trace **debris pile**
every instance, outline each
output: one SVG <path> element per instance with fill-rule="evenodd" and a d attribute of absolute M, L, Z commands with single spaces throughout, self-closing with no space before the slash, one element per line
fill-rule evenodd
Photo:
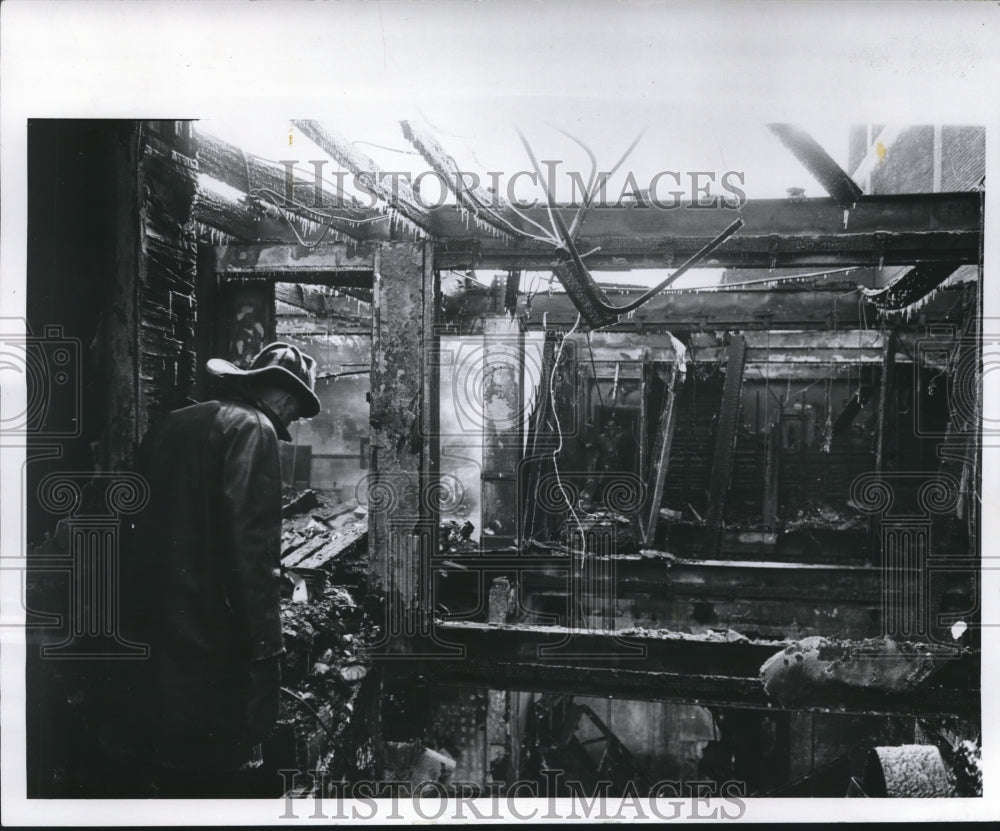
<path fill-rule="evenodd" d="M 767 660 L 759 671 L 767 694 L 784 704 L 805 700 L 816 690 L 833 685 L 847 689 L 872 689 L 889 693 L 910 691 L 918 687 L 943 665 L 956 657 L 955 649 L 927 643 L 898 642 L 886 637 L 861 641 L 837 641 L 815 635 L 790 644 Z"/>
<path fill-rule="evenodd" d="M 849 510 L 839 510 L 833 506 L 824 504 L 812 505 L 798 511 L 794 518 L 787 520 L 784 524 L 784 530 L 788 532 L 802 528 L 813 529 L 826 529 L 840 531 L 865 529 L 867 520 L 857 507 L 848 501 L 847 506 Z"/>
<path fill-rule="evenodd" d="M 637 524 L 637 516 L 632 516 L 597 505 L 592 512 L 576 512 L 576 517 L 568 515 L 561 531 L 560 538 L 563 543 L 569 546 L 581 533 L 613 536 L 616 544 L 620 549 L 634 550 L 641 544 L 642 536 Z"/>
<path fill-rule="evenodd" d="M 476 526 L 470 521 L 466 521 L 461 525 L 452 519 L 441 523 L 439 531 L 439 544 L 441 553 L 468 553 L 473 554 L 478 553 L 479 547 L 478 541 L 472 537 Z"/>
<path fill-rule="evenodd" d="M 283 570 L 297 571 L 321 569 L 333 574 L 338 580 L 342 565 L 360 561 L 366 544 L 368 527 L 367 508 L 352 500 L 340 503 L 328 495 L 310 490 L 300 492 L 292 491 L 287 494 L 283 504 L 283 525 L 281 559 Z"/>
<path fill-rule="evenodd" d="M 348 729 L 361 685 L 370 670 L 364 652 L 366 642 L 361 607 L 366 584 L 367 509 L 353 501 L 339 503 L 329 495 L 310 490 L 287 491 L 283 505 L 281 618 L 283 631 L 282 689 L 280 722 L 295 735 L 296 763 L 329 768 L 337 758 L 348 756 Z"/>
<path fill-rule="evenodd" d="M 325 708 L 337 723 L 350 719 L 356 687 L 367 674 L 368 668 L 362 653 L 364 642 L 361 631 L 361 611 L 349 592 L 341 586 L 329 585 L 317 596 L 305 603 L 287 599 L 283 600 L 281 613 L 284 653 L 282 680 L 283 686 L 297 694 L 284 696 L 282 702 L 282 718 L 308 730 L 314 729 L 316 716 L 301 705 L 304 700 L 315 709 Z"/>

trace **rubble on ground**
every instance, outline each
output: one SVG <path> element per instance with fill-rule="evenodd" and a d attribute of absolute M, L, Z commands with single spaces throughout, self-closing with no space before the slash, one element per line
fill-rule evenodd
<path fill-rule="evenodd" d="M 439 539 L 440 552 L 445 553 L 478 553 L 479 547 L 478 541 L 472 537 L 476 526 L 469 520 L 460 525 L 456 520 L 446 520 L 440 524 Z"/>
<path fill-rule="evenodd" d="M 285 498 L 281 550 L 281 560 L 283 568 L 326 569 L 333 560 L 353 556 L 363 549 L 367 538 L 367 509 L 355 500 L 339 502 L 329 495 L 308 490 L 301 493 L 295 493 Z M 307 494 L 312 494 L 310 498 L 302 498 Z"/>
<path fill-rule="evenodd" d="M 281 722 L 291 727 L 303 747 L 315 746 L 317 733 L 325 734 L 326 753 L 337 752 L 337 743 L 353 713 L 356 696 L 370 668 L 364 653 L 366 640 L 361 607 L 366 581 L 367 509 L 354 500 L 341 502 L 322 492 L 309 490 L 301 492 L 289 491 L 285 495 L 281 559 L 283 576 L 281 610 L 283 638 Z"/>

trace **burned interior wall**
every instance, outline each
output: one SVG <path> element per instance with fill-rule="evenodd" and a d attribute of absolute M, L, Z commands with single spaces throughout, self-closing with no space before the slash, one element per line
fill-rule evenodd
<path fill-rule="evenodd" d="M 28 127 L 29 184 L 28 215 L 27 328 L 43 351 L 57 348 L 59 338 L 67 339 L 73 360 L 65 384 L 55 376 L 28 376 L 29 392 L 48 407 L 30 433 L 36 446 L 58 444 L 62 454 L 58 463 L 42 462 L 28 466 L 29 494 L 43 475 L 52 470 L 128 469 L 141 436 L 158 414 L 181 404 L 191 390 L 196 362 L 194 338 L 196 315 L 194 296 L 195 245 L 186 227 L 195 190 L 190 127 L 184 122 L 32 120 Z M 48 521 L 38 511 L 29 511 L 29 537 L 36 538 Z M 57 419 L 76 422 L 57 427 Z"/>
<path fill-rule="evenodd" d="M 29 400 L 38 403 L 27 430 L 29 463 L 26 467 L 27 528 L 23 543 L 31 557 L 68 557 L 67 516 L 41 497 L 40 484 L 49 474 L 59 474 L 83 493 L 82 512 L 103 501 L 101 480 L 130 469 L 140 438 L 160 414 L 184 403 L 193 383 L 196 363 L 195 244 L 186 227 L 196 184 L 189 124 L 182 122 L 33 120 L 28 123 L 28 202 L 27 325 L 29 360 L 33 349 L 40 371 L 26 373 Z M 39 642 L 57 643 L 84 620 L 98 619 L 88 604 L 103 601 L 88 591 L 100 576 L 77 568 L 59 575 L 30 570 L 26 586 L 33 611 L 61 616 L 57 627 L 28 627 L 27 711 L 29 795 L 83 795 L 81 779 L 93 771 L 94 719 L 86 689 L 97 661 L 40 660 Z"/>

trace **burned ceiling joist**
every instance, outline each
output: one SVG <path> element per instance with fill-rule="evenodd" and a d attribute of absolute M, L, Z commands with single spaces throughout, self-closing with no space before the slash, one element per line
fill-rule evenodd
<path fill-rule="evenodd" d="M 506 235 L 516 237 L 526 236 L 526 232 L 520 227 L 523 223 L 511 209 L 510 205 L 494 192 L 488 192 L 479 185 L 471 186 L 452 156 L 445 150 L 434 136 L 418 128 L 411 122 L 403 120 L 401 124 L 404 136 L 421 155 L 442 182 L 447 183 L 459 206 L 469 212 L 480 227 L 488 227 Z"/>
<path fill-rule="evenodd" d="M 693 331 L 737 329 L 759 331 L 772 329 L 821 330 L 860 329 L 874 324 L 878 317 L 877 308 L 854 289 L 832 288 L 803 290 L 733 290 L 666 293 L 652 299 L 630 317 L 610 327 L 615 331 L 672 331 L 676 334 Z M 527 329 L 540 331 L 544 328 L 569 328 L 575 320 L 577 310 L 565 294 L 540 292 L 531 299 L 530 308 L 526 305 L 527 295 L 521 295 L 518 310 Z M 488 291 L 469 291 L 446 297 L 441 322 L 458 332 L 471 333 L 491 307 Z M 927 322 L 945 322 L 959 320 L 960 310 L 955 305 L 961 298 L 962 287 L 943 287 L 920 311 Z M 640 291 L 624 291 L 622 299 L 639 296 Z"/>
<path fill-rule="evenodd" d="M 817 180 L 837 203 L 844 209 L 850 209 L 864 193 L 852 178 L 840 167 L 820 144 L 808 133 L 797 125 L 773 123 L 768 127 Z"/>
<path fill-rule="evenodd" d="M 374 267 L 374 245 L 370 243 L 325 243 L 311 248 L 299 246 L 262 244 L 258 245 L 234 244 L 216 246 L 215 252 L 215 272 L 223 279 L 237 279 L 288 280 L 300 283 L 311 283 L 346 288 L 371 289 Z"/>
<path fill-rule="evenodd" d="M 292 170 L 285 166 L 259 158 L 208 134 L 199 133 L 197 155 L 200 172 L 237 190 L 261 206 L 268 206 L 274 213 L 281 212 L 301 221 L 324 226 L 353 238 L 358 236 L 357 223 L 370 221 L 371 213 L 357 206 L 357 201 L 341 192 L 330 191 L 327 186 L 316 188 L 294 177 Z M 224 218 L 226 225 L 238 227 L 246 234 L 237 238 L 250 241 L 261 238 L 268 231 L 255 225 L 263 214 L 263 209 L 257 210 L 231 203 Z M 202 223 L 213 227 L 213 213 L 206 211 L 198 216 L 196 204 L 196 216 Z"/>
<path fill-rule="evenodd" d="M 861 197 L 853 210 L 845 211 L 831 198 L 749 200 L 740 211 L 746 226 L 703 262 L 705 266 L 747 268 L 874 266 L 928 262 L 978 263 L 981 237 L 981 198 L 975 193 Z M 581 251 L 597 250 L 585 259 L 589 269 L 676 268 L 707 244 L 732 220 L 736 212 L 716 202 L 711 207 L 664 210 L 634 205 L 591 211 L 582 224 L 577 244 Z M 506 242 L 452 225 L 453 211 L 439 209 L 433 213 L 438 240 L 436 260 L 440 267 L 550 269 L 560 265 L 560 254 L 551 246 L 531 241 Z M 568 221 L 576 210 L 564 206 L 557 210 Z M 544 220 L 545 209 L 533 208 L 525 213 Z"/>
<path fill-rule="evenodd" d="M 348 141 L 317 121 L 313 120 L 297 120 L 292 123 L 326 153 L 353 174 L 370 193 L 378 197 L 406 222 L 423 232 L 431 232 L 432 224 L 428 212 L 405 180 L 400 178 L 394 180 L 392 186 L 387 186 L 381 169 L 373 160 L 358 150 Z"/>

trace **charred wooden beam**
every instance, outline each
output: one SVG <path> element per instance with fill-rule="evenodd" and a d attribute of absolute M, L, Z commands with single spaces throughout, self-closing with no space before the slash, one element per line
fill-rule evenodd
<path fill-rule="evenodd" d="M 777 199 L 747 200 L 738 211 L 747 224 L 740 234 L 725 243 L 726 250 L 736 246 L 740 239 L 776 235 L 780 238 L 865 235 L 881 232 L 888 234 L 926 234 L 935 232 L 980 234 L 982 223 L 981 194 L 975 191 L 942 193 L 862 196 L 845 218 L 844 211 L 833 198 Z M 655 241 L 667 238 L 711 239 L 737 216 L 736 210 L 720 199 L 696 207 L 685 203 L 674 208 L 660 208 L 650 205 L 594 205 L 587 213 L 580 227 L 580 238 L 614 238 Z M 466 227 L 460 213 L 453 207 L 443 206 L 432 211 L 437 235 L 447 239 L 494 238 L 488 232 Z M 544 205 L 524 208 L 522 213 L 548 227 L 547 212 Z M 578 212 L 576 205 L 560 205 L 554 210 L 569 224 Z M 580 251 L 588 250 L 581 244 Z"/>
<path fill-rule="evenodd" d="M 924 262 L 965 264 L 977 262 L 983 224 L 979 193 L 956 193 L 860 197 L 854 207 L 846 212 L 833 198 L 749 200 L 740 210 L 746 227 L 712 253 L 704 265 L 716 267 L 820 267 L 904 265 Z M 706 245 L 734 216 L 734 210 L 719 200 L 706 207 L 679 206 L 671 210 L 636 205 L 591 208 L 582 224 L 576 244 L 580 251 L 598 250 L 586 257 L 589 270 L 677 267 Z M 441 268 L 498 268 L 551 269 L 560 265 L 560 253 L 553 247 L 537 241 L 499 239 L 483 231 L 467 228 L 458 212 L 451 207 L 432 210 L 432 233 L 442 241 L 438 261 Z M 525 215 L 543 225 L 548 221 L 544 207 L 525 209 Z M 560 206 L 556 211 L 568 223 L 576 213 L 576 207 Z"/>
<path fill-rule="evenodd" d="M 888 693 L 852 687 L 847 693 L 835 684 L 818 691 L 807 700 L 785 707 L 767 696 L 759 676 L 760 666 L 786 644 L 779 641 L 727 641 L 723 637 L 664 633 L 644 636 L 636 633 L 520 625 L 512 626 L 449 622 L 436 625 L 434 639 L 464 649 L 464 657 L 433 663 L 433 683 L 472 685 L 493 689 L 511 689 L 662 701 L 673 700 L 712 705 L 876 714 L 971 714 L 978 706 L 976 698 L 967 694 L 978 681 L 978 660 L 975 654 L 962 654 L 931 679 L 912 692 Z M 425 659 L 411 662 L 393 661 L 386 669 L 401 678 L 424 675 L 429 668 Z M 538 657 L 568 641 L 572 646 L 572 658 L 557 660 Z M 622 644 L 630 645 L 634 651 L 623 653 Z"/>
<path fill-rule="evenodd" d="M 195 222 L 216 230 L 239 241 L 256 241 L 260 236 L 260 221 L 263 213 L 243 203 L 238 203 L 212 191 L 202 188 L 197 191 L 191 217 Z"/>
<path fill-rule="evenodd" d="M 294 245 L 250 244 L 231 244 L 218 246 L 216 253 L 217 272 L 223 277 L 246 280 L 255 278 L 279 281 L 283 280 L 363 289 L 372 287 L 375 243 L 323 243 L 314 247 Z"/>
<path fill-rule="evenodd" d="M 338 288 L 336 294 L 299 283 L 279 283 L 275 283 L 275 299 L 320 318 L 345 318 L 371 321 L 370 306 L 373 300 L 371 290 L 343 288 Z M 369 308 L 359 313 L 357 309 L 358 300 L 366 304 Z"/>
<path fill-rule="evenodd" d="M 925 297 L 955 272 L 959 267 L 952 263 L 931 263 L 914 266 L 885 286 L 879 289 L 863 289 L 864 296 L 880 311 L 899 311 L 915 303 Z"/>
<path fill-rule="evenodd" d="M 455 195 L 457 203 L 471 214 L 478 224 L 494 229 L 509 236 L 522 237 L 526 223 L 512 211 L 505 200 L 466 179 L 466 173 L 461 170 L 451 155 L 445 150 L 434 136 L 404 120 L 401 124 L 404 136 L 421 155 L 430 167 Z"/>
<path fill-rule="evenodd" d="M 430 232 L 432 225 L 428 212 L 405 180 L 398 176 L 391 184 L 386 185 L 384 174 L 374 161 L 352 146 L 350 142 L 315 120 L 295 120 L 293 124 L 324 151 L 350 171 L 364 188 L 400 214 L 402 218 L 423 231 Z"/>
<path fill-rule="evenodd" d="M 354 199 L 324 181 L 319 184 L 305 182 L 294 177 L 289 167 L 261 159 L 219 139 L 204 133 L 199 133 L 197 139 L 197 152 L 199 171 L 240 191 L 248 196 L 283 212 L 324 226 L 328 225 L 339 233 L 355 238 L 365 235 L 359 232 L 359 221 L 368 224 L 374 213 L 360 208 Z"/>
<path fill-rule="evenodd" d="M 861 329 L 878 319 L 878 312 L 870 302 L 842 289 L 776 290 L 738 290 L 666 293 L 652 299 L 629 318 L 608 328 L 612 331 L 672 332 L 676 334 L 705 330 L 765 330 L 769 329 L 826 330 Z M 530 314 L 521 301 L 518 308 L 529 331 L 540 331 L 544 320 L 549 327 L 570 328 L 578 312 L 565 294 L 548 295 L 541 292 L 532 299 Z M 468 291 L 444 298 L 443 322 L 465 333 L 471 332 L 490 307 L 486 292 Z M 961 287 L 944 287 L 920 309 L 922 317 L 928 321 L 960 320 L 956 305 Z M 638 291 L 622 292 L 621 299 L 640 296 Z"/>
<path fill-rule="evenodd" d="M 302 242 L 322 236 L 330 243 L 351 239 L 349 235 L 338 232 L 324 232 L 324 227 L 311 218 L 289 211 L 282 211 L 268 204 L 246 199 L 235 201 L 206 188 L 199 188 L 192 211 L 192 220 L 199 225 L 220 232 L 243 244 L 279 244 L 302 248 Z M 208 243 L 219 241 L 206 238 L 202 233 L 202 241 Z M 293 223 L 297 230 L 292 230 Z"/>
<path fill-rule="evenodd" d="M 811 135 L 801 128 L 790 124 L 771 123 L 768 127 L 817 180 L 832 198 L 844 209 L 851 208 L 864 193 L 857 184 L 832 158 L 826 151 Z"/>
<path fill-rule="evenodd" d="M 653 484 L 651 488 L 643 532 L 644 543 L 650 547 L 654 541 L 668 468 L 676 415 L 676 399 L 684 379 L 676 364 L 672 364 L 668 372 L 662 411 L 660 416 L 652 458 L 652 470 Z"/>
<path fill-rule="evenodd" d="M 623 600 L 630 596 L 651 594 L 664 598 L 677 596 L 713 599 L 735 598 L 759 600 L 807 600 L 830 604 L 853 603 L 878 606 L 883 596 L 880 567 L 855 564 L 783 562 L 753 559 L 742 560 L 681 559 L 669 554 L 647 550 L 641 555 L 593 555 L 594 561 L 602 564 L 585 588 L 591 593 Z M 569 553 L 532 549 L 532 558 L 492 555 L 489 559 L 490 572 L 515 575 L 523 595 L 538 592 L 569 592 L 572 563 Z M 483 567 L 485 561 L 474 554 L 449 557 L 448 568 L 471 571 Z"/>
<path fill-rule="evenodd" d="M 746 357 L 746 340 L 741 334 L 731 336 L 727 350 L 726 373 L 719 416 L 716 431 L 715 448 L 708 496 L 707 531 L 708 539 L 706 547 L 714 556 L 719 551 L 722 541 L 723 517 L 726 498 L 730 483 L 742 400 L 742 389 Z"/>

